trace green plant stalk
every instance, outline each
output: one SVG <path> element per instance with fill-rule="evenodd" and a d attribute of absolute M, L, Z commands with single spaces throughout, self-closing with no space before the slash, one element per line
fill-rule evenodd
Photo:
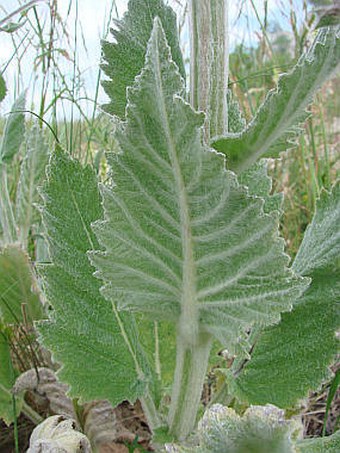
<path fill-rule="evenodd" d="M 162 421 L 157 410 L 153 399 L 151 396 L 149 390 L 144 396 L 140 398 L 140 400 L 142 407 L 144 413 L 148 422 L 151 431 L 153 431 L 158 428 L 162 426 Z"/>
<path fill-rule="evenodd" d="M 211 335 L 204 332 L 198 333 L 195 344 L 189 344 L 184 341 L 180 331 L 177 338 L 176 364 L 168 422 L 170 432 L 176 439 L 183 440 L 188 436 L 195 426 L 203 385 L 207 370 L 212 341 Z"/>
<path fill-rule="evenodd" d="M 17 238 L 17 230 L 8 188 L 6 165 L 0 163 L 0 215 L 3 231 L 3 235 L 5 243 L 9 244 L 15 242 Z"/>
<path fill-rule="evenodd" d="M 199 1 L 191 0 L 189 10 L 190 36 L 190 46 L 191 50 L 190 65 L 190 101 L 193 108 L 206 113 L 206 120 L 204 128 L 205 139 L 209 143 L 209 138 L 225 134 L 228 128 L 227 92 L 228 84 L 228 41 L 227 0 L 203 0 Z"/>

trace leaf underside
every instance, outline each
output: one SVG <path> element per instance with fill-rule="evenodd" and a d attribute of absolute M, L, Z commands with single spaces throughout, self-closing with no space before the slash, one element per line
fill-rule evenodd
<path fill-rule="evenodd" d="M 51 257 L 53 265 L 40 265 L 39 272 L 42 277 L 47 300 L 53 308 L 48 321 L 39 324 L 38 329 L 45 344 L 63 365 L 57 376 L 71 386 L 70 394 L 86 400 L 107 399 L 115 406 L 125 399 L 133 401 L 143 394 L 148 377 L 142 353 L 139 349 L 135 332 L 133 318 L 128 314 L 114 314 L 114 307 L 99 294 L 100 283 L 93 275 L 93 270 L 85 253 L 90 249 L 98 249 L 98 243 L 90 227 L 91 222 L 102 217 L 102 211 L 95 172 L 88 166 L 83 168 L 79 162 L 72 160 L 58 148 L 52 157 L 49 167 L 48 179 L 43 188 L 44 205 L 43 218 L 47 233 Z"/>
<path fill-rule="evenodd" d="M 333 72 L 340 61 L 340 41 L 338 36 L 339 30 L 327 28 L 320 30 L 309 52 L 303 55 L 291 72 L 282 75 L 279 80 L 277 89 L 269 92 L 264 102 L 254 118 L 243 132 L 213 139 L 212 146 L 217 150 L 224 153 L 227 157 L 228 168 L 240 173 L 251 166 L 259 157 L 275 157 L 281 152 L 293 146 L 295 137 L 301 130 L 297 125 L 303 123 L 308 116 L 306 108 L 312 101 L 314 93 Z"/>
<path fill-rule="evenodd" d="M 177 95 L 183 91 L 183 82 L 173 61 L 160 22 L 156 20 L 148 48 L 145 67 L 128 92 L 127 123 L 122 124 L 116 135 L 122 153 L 108 157 L 114 185 L 103 188 L 104 220 L 96 223 L 93 228 L 104 250 L 91 255 L 99 277 L 104 280 L 103 294 L 123 309 L 147 313 L 152 319 L 178 322 L 180 318 L 188 320 L 187 328 L 189 337 L 197 328 L 208 331 L 230 348 L 237 342 L 240 331 L 255 322 L 270 324 L 279 321 L 279 312 L 286 310 L 307 284 L 304 280 L 296 277 L 287 268 L 288 257 L 283 253 L 283 241 L 278 238 L 276 216 L 263 214 L 263 200 L 248 196 L 246 190 L 239 185 L 234 174 L 225 169 L 224 157 L 202 146 L 201 137 L 202 115 L 194 112 L 189 105 Z"/>
<path fill-rule="evenodd" d="M 335 334 L 340 324 L 339 306 L 340 294 L 340 267 L 339 263 L 340 249 L 339 227 L 340 221 L 340 186 L 338 183 L 331 193 L 323 192 L 317 204 L 317 210 L 312 222 L 305 234 L 303 241 L 292 268 L 301 275 L 311 277 L 313 282 L 309 288 L 296 303 L 292 312 L 283 314 L 281 324 L 267 328 L 255 346 L 251 361 L 245 367 L 243 372 L 237 380 L 238 394 L 252 404 L 264 404 L 269 402 L 281 407 L 288 407 L 296 403 L 298 399 L 307 396 L 308 390 L 316 390 L 329 373 L 328 367 L 334 359 L 339 347 Z"/>
<path fill-rule="evenodd" d="M 102 68 L 105 74 L 109 79 L 102 82 L 103 87 L 110 99 L 110 103 L 103 106 L 104 111 L 123 119 L 125 116 L 125 110 L 127 101 L 126 96 L 126 89 L 133 84 L 134 79 L 140 72 L 144 64 L 147 45 L 152 30 L 153 20 L 157 15 L 164 25 L 167 39 L 172 50 L 173 58 L 180 70 L 182 76 L 185 80 L 185 71 L 179 44 L 176 17 L 173 11 L 169 6 L 165 6 L 163 0 L 130 0 L 128 6 L 128 11 L 123 17 L 121 21 L 115 21 L 116 28 L 111 30 L 115 43 L 111 43 L 106 41 L 102 41 L 102 48 L 104 61 Z"/>

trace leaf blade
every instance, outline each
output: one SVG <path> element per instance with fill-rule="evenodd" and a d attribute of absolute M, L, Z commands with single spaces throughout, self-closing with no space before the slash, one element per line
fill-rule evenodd
<path fill-rule="evenodd" d="M 289 407 L 299 399 L 306 396 L 309 390 L 316 390 L 329 373 L 328 367 L 334 358 L 339 346 L 335 333 L 339 326 L 339 302 L 340 286 L 338 277 L 339 273 L 339 259 L 333 261 L 340 246 L 337 226 L 340 221 L 340 188 L 338 183 L 331 193 L 323 192 L 313 219 L 305 234 L 302 244 L 293 265 L 294 269 L 302 274 L 312 277 L 312 282 L 309 288 L 296 303 L 292 312 L 283 314 L 281 323 L 266 330 L 255 345 L 251 360 L 245 367 L 242 373 L 236 381 L 236 393 L 254 404 L 264 404 L 269 402 L 280 407 Z M 308 259 L 309 252 L 313 252 Z"/>
<path fill-rule="evenodd" d="M 283 244 L 277 233 L 277 218 L 263 213 L 261 200 L 250 197 L 238 184 L 234 174 L 225 170 L 223 157 L 203 147 L 201 140 L 202 115 L 196 113 L 178 95 L 183 89 L 181 78 L 172 60 L 160 22 L 156 20 L 150 40 L 144 69 L 128 93 L 127 123 L 116 133 L 122 153 L 117 156 L 111 155 L 109 159 L 113 174 L 114 185 L 103 192 L 104 220 L 94 225 L 95 232 L 105 251 L 92 254 L 91 258 L 97 269 L 97 276 L 104 280 L 103 295 L 118 303 L 119 308 L 145 312 L 155 319 L 179 322 L 188 342 L 193 341 L 196 329 L 204 329 L 233 348 L 241 326 L 248 326 L 255 322 L 273 323 L 278 321 L 280 311 L 289 309 L 290 299 L 296 297 L 306 285 L 305 281 L 296 278 L 286 267 L 288 257 L 282 251 Z M 255 258 L 249 264 L 249 259 L 256 250 Z M 275 279 L 270 275 L 275 268 Z M 266 237 L 259 245 L 257 240 Z"/>
<path fill-rule="evenodd" d="M 314 93 L 333 72 L 340 61 L 340 41 L 336 31 L 327 28 L 319 31 L 309 52 L 302 57 L 290 73 L 282 75 L 279 80 L 277 90 L 270 91 L 254 118 L 245 130 L 238 134 L 233 134 L 213 140 L 212 146 L 219 151 L 227 155 L 228 159 L 228 167 L 239 173 L 248 168 L 260 157 L 275 157 L 281 152 L 292 146 L 293 141 L 299 129 L 296 125 L 304 122 L 308 115 L 305 109 L 311 103 Z"/>
<path fill-rule="evenodd" d="M 125 115 L 126 101 L 126 89 L 133 84 L 134 79 L 140 72 L 144 64 L 146 49 L 153 25 L 153 19 L 157 16 L 160 18 L 165 28 L 166 35 L 172 49 L 174 59 L 179 68 L 183 78 L 185 79 L 185 71 L 178 40 L 178 35 L 175 14 L 169 6 L 165 6 L 163 0 L 131 0 L 128 5 L 128 11 L 124 16 L 121 21 L 116 21 L 117 28 L 110 30 L 116 42 L 112 43 L 105 41 L 102 42 L 102 46 L 104 61 L 102 68 L 109 79 L 102 82 L 103 87 L 110 99 L 110 103 L 103 106 L 104 111 L 123 119 Z"/>
<path fill-rule="evenodd" d="M 99 294 L 99 282 L 92 276 L 93 270 L 86 256 L 87 250 L 99 246 L 90 228 L 90 223 L 100 217 L 102 213 L 96 175 L 89 166 L 85 167 L 68 157 L 58 148 L 52 158 L 49 169 L 49 175 L 43 189 L 44 203 L 43 217 L 48 236 L 52 265 L 43 265 L 39 267 L 44 283 L 45 294 L 54 309 L 48 322 L 40 323 L 38 329 L 44 342 L 52 351 L 56 358 L 64 364 L 58 376 L 71 385 L 71 394 L 85 400 L 98 399 L 109 399 L 114 406 L 125 399 L 134 401 L 144 393 L 148 378 L 147 366 L 143 361 L 143 355 L 137 343 L 134 321 L 128 313 L 115 316 L 113 307 Z M 135 356 L 131 356 L 127 342 L 130 342 Z M 107 377 L 114 376 L 114 382 Z M 91 362 L 91 370 L 87 367 Z M 136 355 L 139 361 L 135 362 Z"/>

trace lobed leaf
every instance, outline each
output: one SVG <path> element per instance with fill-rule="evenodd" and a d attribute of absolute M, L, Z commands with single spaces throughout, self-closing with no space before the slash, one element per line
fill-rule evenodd
<path fill-rule="evenodd" d="M 283 314 L 281 323 L 265 330 L 255 346 L 251 360 L 246 366 L 236 382 L 238 387 L 237 393 L 253 404 L 264 404 L 269 402 L 281 407 L 288 407 L 296 403 L 298 399 L 307 396 L 308 390 L 316 390 L 329 373 L 327 366 L 331 364 L 339 347 L 335 334 L 340 324 L 339 307 L 340 293 L 339 270 L 339 256 L 340 244 L 339 237 L 340 211 L 340 185 L 336 184 L 331 194 L 325 191 L 321 195 L 313 220 L 306 232 L 293 266 L 294 270 L 302 275 L 312 277 L 312 283 L 310 287 L 296 303 L 292 312 Z"/>
<path fill-rule="evenodd" d="M 42 277 L 47 300 L 53 308 L 50 313 L 49 321 L 39 324 L 38 328 L 44 344 L 53 351 L 54 357 L 64 365 L 58 374 L 59 378 L 71 386 L 70 394 L 84 400 L 107 399 L 115 406 L 126 399 L 134 401 L 144 393 L 149 376 L 143 354 L 139 347 L 133 318 L 129 313 L 121 314 L 99 294 L 100 283 L 93 275 L 93 269 L 87 258 L 86 253 L 89 249 L 97 249 L 99 245 L 90 227 L 91 222 L 103 216 L 95 172 L 88 166 L 83 168 L 80 163 L 73 160 L 58 148 L 52 156 L 48 172 L 48 177 L 43 188 L 44 207 L 42 213 L 47 233 L 51 257 L 53 264 L 39 265 L 39 272 Z"/>
<path fill-rule="evenodd" d="M 212 143 L 212 147 L 228 156 L 228 167 L 239 173 L 248 168 L 261 157 L 274 157 L 291 146 L 296 135 L 299 131 L 298 124 L 304 122 L 308 115 L 306 108 L 312 101 L 314 93 L 336 68 L 340 60 L 340 41 L 338 35 L 339 29 L 325 28 L 319 31 L 311 48 L 298 62 L 291 72 L 282 75 L 279 80 L 277 89 L 269 92 L 264 102 L 251 122 L 243 132 L 215 138 Z"/>
<path fill-rule="evenodd" d="M 110 99 L 110 103 L 103 106 L 105 111 L 122 119 L 125 117 L 125 110 L 127 102 L 127 97 L 126 93 L 127 87 L 131 86 L 135 78 L 140 72 L 144 64 L 147 45 L 152 29 L 153 21 L 156 16 L 162 21 L 167 39 L 172 50 L 174 60 L 179 68 L 183 78 L 185 79 L 185 71 L 179 44 L 175 13 L 169 6 L 165 6 L 163 0 L 130 0 L 128 6 L 128 10 L 121 20 L 115 22 L 116 29 L 110 29 L 116 43 L 112 43 L 105 41 L 102 42 L 102 47 L 104 62 L 102 65 L 102 69 L 109 79 L 102 82 L 103 87 Z"/>
<path fill-rule="evenodd" d="M 279 239 L 277 218 L 263 213 L 263 201 L 247 195 L 246 190 L 239 185 L 234 174 L 226 170 L 223 156 L 204 147 L 201 140 L 202 115 L 195 112 L 178 94 L 183 92 L 183 81 L 170 55 L 170 50 L 160 22 L 157 18 L 149 44 L 145 67 L 128 94 L 127 122 L 120 127 L 116 134 L 121 150 L 121 154 L 109 156 L 114 185 L 103 188 L 104 221 L 95 222 L 94 229 L 99 241 L 105 250 L 91 255 L 99 277 L 104 280 L 102 292 L 106 298 L 118 304 L 120 309 L 147 313 L 152 319 L 180 322 L 183 335 L 191 343 L 198 329 L 206 330 L 231 348 L 237 343 L 240 330 L 247 328 L 255 322 L 270 324 L 279 321 L 279 312 L 289 309 L 292 302 L 306 286 L 306 280 L 296 277 L 286 266 L 289 258 L 283 253 L 283 241 Z"/>

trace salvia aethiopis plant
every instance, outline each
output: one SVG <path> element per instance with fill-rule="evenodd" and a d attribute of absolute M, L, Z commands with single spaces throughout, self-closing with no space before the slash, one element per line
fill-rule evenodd
<path fill-rule="evenodd" d="M 269 93 L 253 120 L 244 128 L 235 102 L 230 101 L 227 91 L 227 6 L 225 1 L 207 0 L 190 2 L 191 58 L 189 94 L 178 40 L 174 12 L 160 0 L 130 0 L 128 11 L 113 32 L 115 43 L 103 42 L 104 72 L 109 78 L 103 83 L 111 101 L 104 108 L 115 117 L 118 153 L 108 153 L 109 178 L 99 185 L 96 172 L 89 166 L 84 167 L 59 148 L 52 154 L 43 191 L 43 217 L 52 263 L 39 266 L 45 296 L 52 309 L 48 320 L 38 326 L 42 340 L 62 365 L 58 377 L 70 385 L 70 395 L 84 400 L 108 399 L 114 406 L 124 400 L 140 400 L 154 435 L 167 431 L 169 439 L 184 440 L 195 430 L 203 385 L 213 352 L 218 346 L 235 358 L 226 378 L 228 394 L 248 404 L 274 404 L 286 408 L 320 385 L 337 350 L 335 335 L 338 324 L 336 276 L 339 272 L 339 189 L 322 193 L 314 218 L 292 267 L 278 230 L 282 197 L 271 193 L 271 181 L 267 174 L 265 157 L 272 157 L 290 146 L 315 91 L 334 70 L 339 60 L 339 42 L 336 28 L 320 28 L 310 49 L 298 62 L 294 69 L 280 78 L 277 89 Z M 281 445 L 290 444 L 285 437 L 288 430 L 278 429 Z M 303 355 L 312 343 L 319 352 Z M 262 413 L 250 408 L 249 415 Z"/>

